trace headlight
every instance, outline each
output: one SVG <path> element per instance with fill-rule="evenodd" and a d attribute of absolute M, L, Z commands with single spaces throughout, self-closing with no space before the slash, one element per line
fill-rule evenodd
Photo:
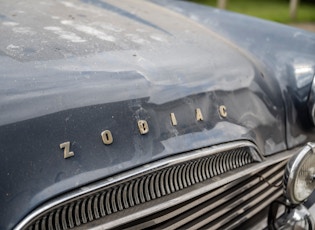
<path fill-rule="evenodd" d="M 299 204 L 306 200 L 311 194 L 315 188 L 315 143 L 308 143 L 299 153 L 291 158 L 286 167 L 286 171 L 284 177 L 284 185 L 285 195 L 289 202 L 294 205 Z"/>

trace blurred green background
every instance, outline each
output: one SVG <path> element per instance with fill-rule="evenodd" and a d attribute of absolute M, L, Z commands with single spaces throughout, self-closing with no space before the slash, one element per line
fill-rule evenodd
<path fill-rule="evenodd" d="M 297 10 L 297 15 L 295 20 L 290 19 L 290 9 L 289 5 L 291 0 L 228 0 L 226 9 L 228 10 L 266 19 L 283 23 L 287 23 L 299 22 L 297 23 L 306 22 L 315 22 L 315 0 L 300 0 Z M 190 0 L 193 2 L 204 4 L 216 7 L 217 5 L 217 0 Z"/>

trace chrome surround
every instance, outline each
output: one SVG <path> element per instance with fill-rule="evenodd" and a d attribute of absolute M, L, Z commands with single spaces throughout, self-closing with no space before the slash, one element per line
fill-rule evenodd
<path fill-rule="evenodd" d="M 291 158 L 286 167 L 284 177 L 283 183 L 284 187 L 284 192 L 285 198 L 286 198 L 289 205 L 296 205 L 304 202 L 304 200 L 297 200 L 294 195 L 294 185 L 296 177 L 302 162 L 305 157 L 310 151 L 314 154 L 315 154 L 315 143 L 308 142 L 306 146 L 301 149 L 296 155 Z"/>
<path fill-rule="evenodd" d="M 283 221 L 286 225 L 283 227 L 293 229 L 298 229 L 313 230 L 315 225 L 314 219 L 312 217 L 310 213 L 307 208 L 302 205 L 300 205 L 296 207 L 287 214 L 282 217 L 279 221 L 283 220 Z"/>
<path fill-rule="evenodd" d="M 314 126 L 315 126 L 315 75 L 314 75 L 312 83 L 310 92 L 308 100 L 308 108 L 311 120 Z"/>
<path fill-rule="evenodd" d="M 161 169 L 183 162 L 209 155 L 242 147 L 250 147 L 256 151 L 252 151 L 253 158 L 261 163 L 254 164 L 254 167 L 247 167 L 243 170 L 240 170 L 225 177 L 223 176 L 215 183 L 211 183 L 205 186 L 200 187 L 197 191 L 195 190 L 186 194 L 179 199 L 175 199 L 168 203 L 161 203 L 157 205 L 149 207 L 141 211 L 114 221 L 110 223 L 114 225 L 116 223 L 127 222 L 141 216 L 147 212 L 155 212 L 180 203 L 186 200 L 188 200 L 192 193 L 196 196 L 212 189 L 214 189 L 247 175 L 250 175 L 263 168 L 273 164 L 288 159 L 297 150 L 295 149 L 283 152 L 267 158 L 263 158 L 256 146 L 252 142 L 246 141 L 237 141 L 239 142 L 228 143 L 214 146 L 181 154 L 157 161 L 123 173 L 92 184 L 61 196 L 37 208 L 23 219 L 14 229 L 22 229 L 27 226 L 29 222 L 44 212 L 52 208 L 55 208 L 62 203 L 73 199 L 79 196 L 85 195 L 116 183 L 125 181 L 149 171 Z"/>
<path fill-rule="evenodd" d="M 286 211 L 285 212 L 281 217 L 276 220 L 273 226 L 269 226 L 270 230 L 277 229 L 299 229 L 310 230 L 314 230 L 315 223 L 313 218 L 309 211 L 306 207 L 302 205 L 299 205 L 292 209 L 286 207 Z"/>

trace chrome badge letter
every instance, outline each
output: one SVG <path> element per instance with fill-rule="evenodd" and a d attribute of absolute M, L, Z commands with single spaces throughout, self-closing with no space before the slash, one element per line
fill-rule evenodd
<path fill-rule="evenodd" d="M 64 159 L 74 156 L 74 152 L 70 152 L 70 142 L 65 142 L 61 144 L 60 145 L 60 149 L 64 149 Z"/>

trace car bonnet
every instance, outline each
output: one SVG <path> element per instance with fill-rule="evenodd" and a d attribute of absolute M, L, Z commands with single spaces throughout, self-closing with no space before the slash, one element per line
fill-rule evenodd
<path fill-rule="evenodd" d="M 10 228 L 31 210 L 52 197 L 83 185 L 168 156 L 221 143 L 239 140 L 249 140 L 256 144 L 264 155 L 269 155 L 285 149 L 285 123 L 284 108 L 278 83 L 259 63 L 244 51 L 205 27 L 186 17 L 149 2 L 131 1 L 81 1 L 2 2 L 0 9 L 1 38 L 0 43 L 0 135 L 1 145 L 0 182 L 0 205 L 7 210 L 0 213 L 0 228 Z M 74 156 L 64 160 L 64 150 L 59 145 L 69 141 L 70 151 L 74 151 Z M 108 129 L 113 137 L 113 143 L 105 145 L 100 134 Z M 138 121 L 145 121 L 149 132 L 141 133 Z"/>

